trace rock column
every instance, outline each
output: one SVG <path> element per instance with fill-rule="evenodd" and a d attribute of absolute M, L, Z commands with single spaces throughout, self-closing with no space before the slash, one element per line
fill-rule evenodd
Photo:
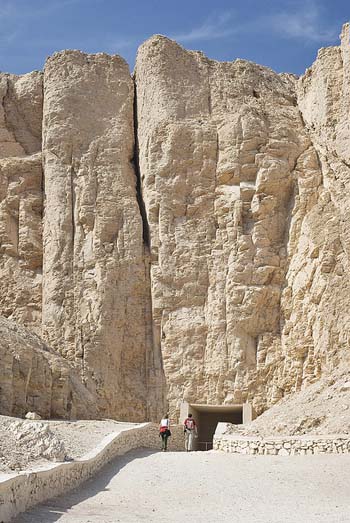
<path fill-rule="evenodd" d="M 100 398 L 100 414 L 130 420 L 142 420 L 148 418 L 146 365 L 152 339 L 147 328 L 149 294 L 142 231 L 142 221 L 136 195 L 136 178 L 133 161 L 134 153 L 133 103 L 134 99 L 134 87 L 126 62 L 119 57 L 102 54 L 86 55 L 77 51 L 66 51 L 52 56 L 46 63 L 44 77 L 43 147 L 45 183 L 43 302 L 43 330 L 46 340 L 66 358 L 73 361 L 80 369 L 84 384 Z"/>

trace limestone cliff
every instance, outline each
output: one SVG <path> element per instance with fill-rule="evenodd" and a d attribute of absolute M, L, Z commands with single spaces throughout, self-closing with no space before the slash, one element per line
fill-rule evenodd
<path fill-rule="evenodd" d="M 147 363 L 151 345 L 150 314 L 147 264 L 144 254 L 142 221 L 136 195 L 136 177 L 133 164 L 134 148 L 134 123 L 133 114 L 134 88 L 126 62 L 121 57 L 102 54 L 86 55 L 78 51 L 68 51 L 56 54 L 46 62 L 44 77 L 43 143 L 45 183 L 45 210 L 43 222 L 43 334 L 46 340 L 64 356 L 80 367 L 83 383 L 100 398 L 99 407 L 102 415 L 136 420 L 148 418 L 147 391 Z"/>
<path fill-rule="evenodd" d="M 40 333 L 41 315 L 42 232 L 41 228 L 42 204 L 41 129 L 42 115 L 42 74 L 34 72 L 20 77 L 12 75 L 0 74 L 0 276 L 0 314 L 23 323 Z"/>
<path fill-rule="evenodd" d="M 49 57 L 44 72 L 15 77 L 1 74 L 0 141 L 0 255 L 1 286 L 0 313 L 38 332 L 54 350 L 67 360 L 97 403 L 95 415 L 135 420 L 156 419 L 168 405 L 175 418 L 183 399 L 191 403 L 230 404 L 251 401 L 259 412 L 331 371 L 349 355 L 349 234 L 348 229 L 350 169 L 349 89 L 350 63 L 349 27 L 344 25 L 341 47 L 321 49 L 314 65 L 300 79 L 242 60 L 221 63 L 209 59 L 199 52 L 188 51 L 166 37 L 154 36 L 140 47 L 133 80 L 122 57 L 101 54 L 87 55 L 78 51 L 65 51 Z"/>
<path fill-rule="evenodd" d="M 296 103 L 295 78 L 289 75 L 279 75 L 266 68 L 241 60 L 229 64 L 209 60 L 200 53 L 187 51 L 165 37 L 155 36 L 139 49 L 136 68 L 138 123 L 142 185 L 150 229 L 153 321 L 164 362 L 169 400 L 174 411 L 182 399 L 195 403 L 231 404 L 252 400 L 258 412 L 277 399 L 290 379 L 284 373 L 281 340 L 282 317 L 280 303 L 288 261 L 287 247 L 290 217 L 293 213 L 295 192 L 299 178 L 319 182 L 320 174 L 317 158 Z"/>
<path fill-rule="evenodd" d="M 348 361 L 350 332 L 349 320 L 350 294 L 349 266 L 350 238 L 348 224 L 350 217 L 349 195 L 350 185 L 350 130 L 349 123 L 350 95 L 349 87 L 350 69 L 349 24 L 343 27 L 341 47 L 333 47 L 319 50 L 317 59 L 313 65 L 298 82 L 298 104 L 309 134 L 319 159 L 321 175 L 306 176 L 304 168 L 297 178 L 297 193 L 290 228 L 290 240 L 289 245 L 290 261 L 282 303 L 282 308 L 286 320 L 283 331 L 284 365 L 291 379 L 286 390 L 293 391 L 329 372 L 341 362 Z"/>

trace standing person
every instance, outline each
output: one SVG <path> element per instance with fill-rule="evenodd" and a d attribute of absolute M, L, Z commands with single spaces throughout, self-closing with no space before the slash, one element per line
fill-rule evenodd
<path fill-rule="evenodd" d="M 170 421 L 167 413 L 162 420 L 161 420 L 159 428 L 159 436 L 161 437 L 162 441 L 162 445 L 161 449 L 163 452 L 167 451 L 167 442 L 170 435 L 171 437 L 170 425 Z"/>
<path fill-rule="evenodd" d="M 197 437 L 197 426 L 195 421 L 193 418 L 191 413 L 189 413 L 187 418 L 185 419 L 184 423 L 185 445 L 185 450 L 188 451 L 192 451 L 193 447 L 194 437 Z"/>

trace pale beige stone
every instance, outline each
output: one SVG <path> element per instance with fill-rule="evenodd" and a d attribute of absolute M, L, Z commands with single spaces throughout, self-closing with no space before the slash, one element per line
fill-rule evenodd
<path fill-rule="evenodd" d="M 125 61 L 117 56 L 66 51 L 53 55 L 46 64 L 43 87 L 41 72 L 20 76 L 0 74 L 0 313 L 44 336 L 48 344 L 74 366 L 93 398 L 98 397 L 95 415 L 137 420 L 159 418 L 169 403 L 171 416 L 177 417 L 181 402 L 231 405 L 251 401 L 258 413 L 285 397 L 330 374 L 334 368 L 348 361 L 350 291 L 348 274 L 350 165 L 350 62 L 349 25 L 343 27 L 340 46 L 320 50 L 314 65 L 299 79 L 243 60 L 218 63 L 198 52 L 188 51 L 166 37 L 154 36 L 142 45 L 138 53 L 134 85 Z M 43 146 L 40 139 L 43 112 Z M 67 415 L 67 404 L 59 411 Z"/>
<path fill-rule="evenodd" d="M 25 416 L 26 419 L 31 420 L 40 420 L 42 419 L 40 415 L 35 412 L 27 412 Z"/>
<path fill-rule="evenodd" d="M 43 298 L 43 334 L 46 340 L 64 356 L 80 368 L 83 382 L 99 399 L 98 407 L 101 415 L 131 420 L 143 420 L 153 416 L 152 407 L 162 410 L 162 398 L 157 396 L 158 380 L 153 383 L 149 371 L 154 374 L 161 373 L 161 363 L 153 355 L 150 313 L 150 294 L 148 282 L 148 264 L 143 238 L 143 226 L 136 191 L 137 182 L 134 164 L 134 125 L 133 114 L 134 88 L 126 62 L 118 56 L 109 56 L 105 54 L 86 55 L 78 51 L 66 51 L 53 55 L 46 63 L 44 77 L 43 145 L 45 184 Z M 153 405 L 149 403 L 149 393 L 154 399 Z"/>
<path fill-rule="evenodd" d="M 20 76 L 0 74 L 0 314 L 22 323 L 39 333 L 41 329 L 41 291 L 42 255 L 42 233 L 41 229 L 42 205 L 41 129 L 42 117 L 42 73 L 35 72 Z"/>
<path fill-rule="evenodd" d="M 42 72 L 33 72 L 22 76 L 0 73 L 0 158 L 4 158 L 12 156 L 22 156 L 35 153 L 41 150 L 42 98 Z"/>
<path fill-rule="evenodd" d="M 316 153 L 313 158 L 301 163 L 297 180 L 297 194 L 290 227 L 288 249 L 290 261 L 281 304 L 285 319 L 282 340 L 284 356 L 284 368 L 290 379 L 284 386 L 284 392 L 293 392 L 329 373 L 341 363 L 349 365 L 350 316 L 349 258 L 350 240 L 348 223 L 350 218 L 349 194 L 350 186 L 350 157 L 349 98 L 350 62 L 349 25 L 342 27 L 341 46 L 321 49 L 315 62 L 298 81 L 298 104 Z"/>
<path fill-rule="evenodd" d="M 88 418 L 97 416 L 96 400 L 82 384 L 78 375 L 63 358 L 47 347 L 40 338 L 26 329 L 0 316 L 0 350 L 1 372 L 0 395 L 0 412 L 5 415 L 20 416 L 25 416 L 28 410 L 33 411 L 43 418 Z"/>
<path fill-rule="evenodd" d="M 24 324 L 39 334 L 41 330 L 42 274 L 42 196 L 42 177 L 41 154 L 22 157 L 13 157 L 0 160 L 0 314 Z"/>
<path fill-rule="evenodd" d="M 280 304 L 287 266 L 288 220 L 293 207 L 296 182 L 300 173 L 308 183 L 320 183 L 320 174 L 315 153 L 296 105 L 295 78 L 290 75 L 279 75 L 268 69 L 240 59 L 230 64 L 208 60 L 202 53 L 186 51 L 175 42 L 157 35 L 142 45 L 138 52 L 136 74 L 140 163 L 143 194 L 150 226 L 152 304 L 155 339 L 162 351 L 171 408 L 175 414 L 182 399 L 192 403 L 241 403 L 251 399 L 259 412 L 282 396 L 284 383 L 280 334 L 281 313 Z"/>

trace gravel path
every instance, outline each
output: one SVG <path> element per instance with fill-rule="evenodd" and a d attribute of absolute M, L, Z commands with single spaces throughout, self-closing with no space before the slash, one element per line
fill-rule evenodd
<path fill-rule="evenodd" d="M 16 523 L 50 523 L 54 522 L 75 523 L 103 523 L 176 522 L 213 523 L 217 522 L 246 523 L 350 523 L 350 455 L 286 456 L 245 456 L 212 452 L 182 453 L 162 453 L 143 450 L 137 450 L 118 458 L 104 468 L 100 474 L 75 491 L 37 507 L 16 519 Z"/>

